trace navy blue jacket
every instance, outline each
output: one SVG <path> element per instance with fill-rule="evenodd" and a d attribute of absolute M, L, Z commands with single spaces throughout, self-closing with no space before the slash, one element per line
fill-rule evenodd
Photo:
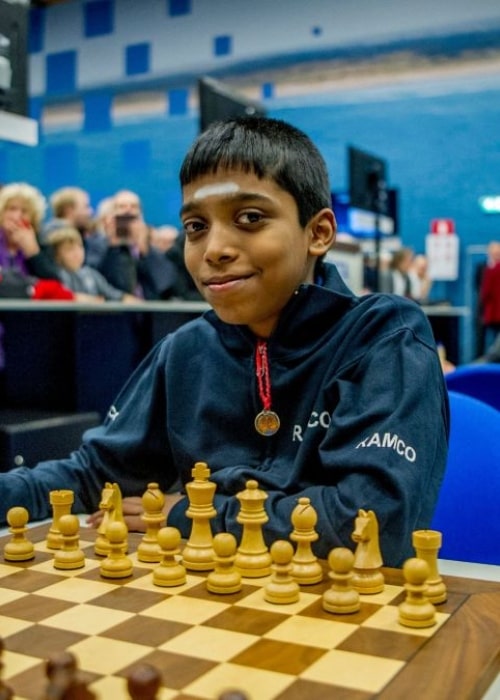
<path fill-rule="evenodd" d="M 75 512 L 96 510 L 104 481 L 118 481 L 124 495 L 142 495 L 148 482 L 157 482 L 165 490 L 190 480 L 195 461 L 207 462 L 216 486 L 214 531 L 227 530 L 239 535 L 237 494 L 251 477 L 267 492 L 265 536 L 267 542 L 290 535 L 290 516 L 299 496 L 308 496 L 317 511 L 319 539 L 314 546 L 317 554 L 324 557 L 333 546 L 354 546 L 351 537 L 358 508 L 374 509 L 379 521 L 382 556 L 386 565 L 399 566 L 406 557 L 413 555 L 411 532 L 430 524 L 446 462 L 449 414 L 445 385 L 430 325 L 417 303 L 395 295 L 374 294 L 357 298 L 349 291 L 332 265 L 326 265 L 324 284 L 301 285 L 287 305 L 268 343 L 273 409 L 280 416 L 281 428 L 272 438 L 258 435 L 253 422 L 262 407 L 255 375 L 255 338 L 246 327 L 222 323 L 212 311 L 180 328 L 157 344 L 119 393 L 102 426 L 86 432 L 82 447 L 67 459 L 40 463 L 35 469 L 22 468 L 0 475 L 0 521 L 12 505 L 26 505 L 33 519 L 50 517 L 49 490 L 67 488 L 75 490 Z M 167 521 L 188 536 L 191 522 L 185 515 L 187 504 L 185 498 L 174 507 Z"/>

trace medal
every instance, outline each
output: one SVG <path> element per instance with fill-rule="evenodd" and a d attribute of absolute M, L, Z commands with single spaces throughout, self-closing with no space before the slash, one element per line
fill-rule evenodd
<path fill-rule="evenodd" d="M 267 345 L 265 341 L 258 341 L 256 351 L 255 361 L 256 365 L 256 372 L 258 383 L 259 396 L 263 405 L 263 410 L 259 412 L 255 419 L 254 424 L 256 431 L 263 436 L 272 436 L 277 432 L 280 426 L 280 420 L 277 414 L 271 410 L 271 387 L 267 351 Z"/>
<path fill-rule="evenodd" d="M 262 410 L 256 417 L 254 423 L 256 429 L 258 433 L 264 436 L 270 436 L 275 434 L 278 430 L 280 426 L 280 421 L 278 415 L 274 411 Z"/>

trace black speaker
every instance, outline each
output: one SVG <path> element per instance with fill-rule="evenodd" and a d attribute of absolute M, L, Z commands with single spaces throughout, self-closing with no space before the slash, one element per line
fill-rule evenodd
<path fill-rule="evenodd" d="M 33 467 L 40 461 L 67 457 L 71 452 L 80 446 L 83 433 L 88 429 L 101 423 L 100 413 L 94 412 L 67 414 L 49 412 L 5 409 L 0 411 L 0 471 L 7 471 L 17 466 L 26 466 Z"/>

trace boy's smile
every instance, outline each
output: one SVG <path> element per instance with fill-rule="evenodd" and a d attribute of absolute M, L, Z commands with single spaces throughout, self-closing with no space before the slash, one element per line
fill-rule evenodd
<path fill-rule="evenodd" d="M 312 282 L 316 258 L 327 250 L 331 242 L 321 242 L 325 234 L 318 235 L 316 223 L 317 215 L 304 228 L 300 225 L 297 206 L 293 197 L 269 178 L 259 179 L 254 173 L 233 170 L 207 174 L 183 187 L 183 204 L 181 215 L 186 234 L 185 255 L 186 265 L 199 290 L 221 319 L 228 323 L 247 325 L 259 337 L 268 337 L 276 325 L 281 311 L 299 285 L 305 282 Z"/>

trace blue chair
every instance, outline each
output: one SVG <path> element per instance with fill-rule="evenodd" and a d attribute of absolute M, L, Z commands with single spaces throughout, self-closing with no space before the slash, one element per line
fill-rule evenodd
<path fill-rule="evenodd" d="M 476 364 L 462 365 L 458 367 L 453 371 L 445 375 L 445 379 L 448 390 L 454 391 L 471 396 L 491 405 L 498 410 L 500 410 L 500 364 L 489 363 L 485 364 Z"/>
<path fill-rule="evenodd" d="M 449 395 L 450 399 L 451 431 L 447 466 L 431 528 L 443 532 L 443 544 L 438 557 L 445 559 L 500 565 L 500 412 L 472 397 L 451 391 Z"/>

